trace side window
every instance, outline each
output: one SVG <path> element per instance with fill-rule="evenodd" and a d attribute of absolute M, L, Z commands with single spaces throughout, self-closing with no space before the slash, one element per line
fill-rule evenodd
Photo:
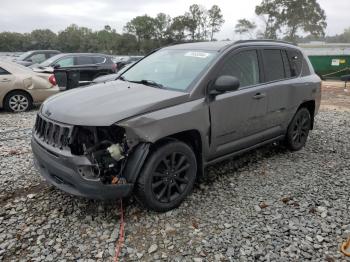
<path fill-rule="evenodd" d="M 303 59 L 302 55 L 299 51 L 295 50 L 288 50 L 287 52 L 291 67 L 291 71 L 292 77 L 295 77 L 300 75 L 302 66 L 302 59 Z"/>
<path fill-rule="evenodd" d="M 268 50 L 263 50 L 264 67 L 265 71 L 265 81 L 267 82 L 284 79 L 285 77 L 284 66 L 281 53 L 281 50 L 277 49 L 272 49 Z"/>
<path fill-rule="evenodd" d="M 52 57 L 58 54 L 56 53 L 46 53 L 46 57 L 47 59 Z"/>
<path fill-rule="evenodd" d="M 234 76 L 238 78 L 240 82 L 240 87 L 255 85 L 260 82 L 259 77 L 259 69 L 257 51 L 255 50 L 251 50 L 247 51 L 243 51 L 239 53 L 232 55 L 225 61 L 221 71 L 219 75 L 229 75 Z"/>
<path fill-rule="evenodd" d="M 74 66 L 74 61 L 73 57 L 66 57 L 68 58 L 64 58 L 56 62 L 55 64 L 60 66 L 61 67 L 67 67 Z"/>
<path fill-rule="evenodd" d="M 96 64 L 100 64 L 105 62 L 106 58 L 97 56 L 93 57 L 93 63 Z"/>
<path fill-rule="evenodd" d="M 86 56 L 78 56 L 76 59 L 76 64 L 79 65 L 89 65 L 94 64 L 92 57 Z"/>
<path fill-rule="evenodd" d="M 43 53 L 39 54 L 35 54 L 28 58 L 28 60 L 33 62 L 34 63 L 41 63 L 46 60 L 46 58 L 45 54 L 41 54 Z"/>
<path fill-rule="evenodd" d="M 3 75 L 10 75 L 10 73 L 4 69 L 0 67 L 0 76 Z"/>

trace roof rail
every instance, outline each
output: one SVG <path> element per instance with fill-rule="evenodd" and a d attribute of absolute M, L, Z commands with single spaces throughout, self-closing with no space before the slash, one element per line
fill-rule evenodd
<path fill-rule="evenodd" d="M 236 44 L 246 43 L 255 42 L 266 42 L 281 43 L 288 44 L 292 45 L 297 46 L 297 44 L 281 40 L 264 39 L 256 39 L 252 40 L 239 40 L 233 43 Z"/>

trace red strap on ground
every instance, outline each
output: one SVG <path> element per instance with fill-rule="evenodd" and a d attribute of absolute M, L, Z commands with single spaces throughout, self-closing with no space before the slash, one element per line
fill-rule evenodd
<path fill-rule="evenodd" d="M 115 253 L 114 262 L 118 262 L 119 261 L 119 257 L 120 255 L 121 249 L 124 243 L 124 214 L 122 202 L 122 199 L 120 199 L 120 220 L 119 233 L 119 237 L 115 247 Z"/>

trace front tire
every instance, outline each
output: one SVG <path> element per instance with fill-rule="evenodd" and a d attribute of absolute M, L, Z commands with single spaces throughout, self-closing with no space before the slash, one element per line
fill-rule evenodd
<path fill-rule="evenodd" d="M 32 107 L 32 100 L 31 96 L 27 93 L 22 91 L 14 91 L 6 95 L 4 103 L 4 107 L 6 111 L 15 112 L 22 112 L 30 110 Z"/>
<path fill-rule="evenodd" d="M 311 126 L 311 116 L 309 110 L 306 108 L 300 108 L 295 115 L 292 120 L 287 130 L 286 143 L 289 149 L 293 151 L 297 151 L 301 149 L 305 146 Z"/>
<path fill-rule="evenodd" d="M 195 182 L 197 170 L 197 166 L 195 154 L 187 144 L 179 141 L 171 141 L 155 149 L 149 156 L 138 179 L 136 187 L 136 198 L 145 208 L 159 212 L 164 212 L 178 207 L 181 203 L 192 190 Z"/>

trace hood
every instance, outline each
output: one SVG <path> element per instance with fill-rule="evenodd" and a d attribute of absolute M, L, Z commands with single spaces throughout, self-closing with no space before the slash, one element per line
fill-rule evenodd
<path fill-rule="evenodd" d="M 181 92 L 161 89 L 148 86 L 121 81 L 120 80 L 91 86 L 83 88 L 74 89 L 54 96 L 46 100 L 43 105 L 41 110 L 42 114 L 50 119 L 63 123 L 74 125 L 93 126 L 107 126 L 124 119 L 141 114 L 182 103 L 188 100 L 190 94 Z"/>

